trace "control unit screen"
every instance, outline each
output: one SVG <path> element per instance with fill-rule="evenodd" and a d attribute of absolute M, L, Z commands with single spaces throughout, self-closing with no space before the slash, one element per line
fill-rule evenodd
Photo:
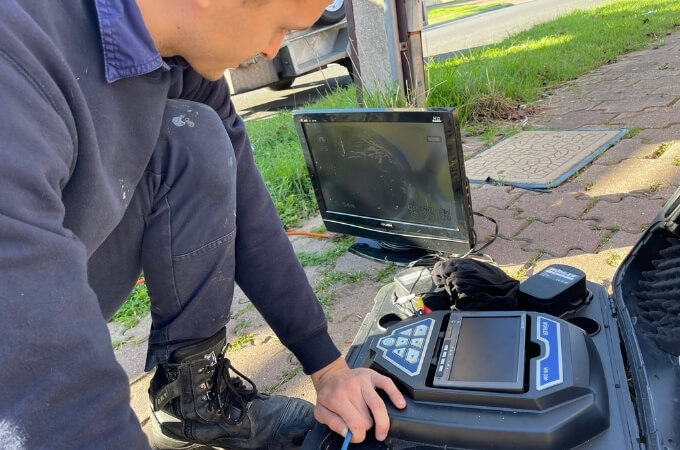
<path fill-rule="evenodd" d="M 524 331 L 519 317 L 473 317 L 467 316 L 462 318 L 451 369 L 449 380 L 458 382 L 505 383 L 517 382 L 518 366 L 524 362 L 519 360 L 522 354 L 522 342 L 521 335 Z"/>

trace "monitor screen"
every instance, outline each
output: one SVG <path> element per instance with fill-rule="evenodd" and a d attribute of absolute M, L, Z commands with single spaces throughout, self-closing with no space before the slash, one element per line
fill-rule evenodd
<path fill-rule="evenodd" d="M 321 213 L 328 229 L 361 237 L 443 251 L 469 250 L 472 244 L 471 210 L 467 180 L 465 176 L 458 126 L 453 109 L 432 109 L 428 110 L 356 110 L 300 111 L 295 113 L 296 124 Z"/>
<path fill-rule="evenodd" d="M 458 230 L 458 219 L 456 215 L 443 126 L 439 123 L 374 123 L 369 125 L 357 122 L 341 123 L 317 123 L 303 124 L 307 140 L 316 150 L 313 156 L 315 167 L 326 208 L 340 215 L 371 217 L 416 224 L 421 223 L 430 225 L 444 236 L 446 229 Z"/>
<path fill-rule="evenodd" d="M 520 326 L 520 321 L 518 317 L 463 317 L 453 358 L 452 367 L 448 380 L 463 382 L 487 382 L 512 383 L 516 381 L 518 365 L 524 363 L 520 361 L 521 335 L 524 331 Z"/>

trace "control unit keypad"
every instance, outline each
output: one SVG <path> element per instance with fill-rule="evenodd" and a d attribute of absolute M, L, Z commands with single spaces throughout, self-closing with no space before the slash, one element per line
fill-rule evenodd
<path fill-rule="evenodd" d="M 423 319 L 395 329 L 390 334 L 379 339 L 376 347 L 381 350 L 383 357 L 389 361 L 399 369 L 404 372 L 410 375 L 418 375 L 421 371 L 425 355 L 435 322 L 434 319 L 428 318 Z"/>

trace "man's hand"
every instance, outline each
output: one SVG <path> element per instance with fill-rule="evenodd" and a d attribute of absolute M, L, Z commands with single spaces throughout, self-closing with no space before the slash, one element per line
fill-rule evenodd
<path fill-rule="evenodd" d="M 389 427 L 389 420 L 385 404 L 376 391 L 376 387 L 383 390 L 388 396 L 394 405 L 399 408 L 404 408 L 406 403 L 403 397 L 391 379 L 366 368 L 350 369 L 343 358 L 339 358 L 327 366 L 311 375 L 317 394 L 315 417 L 318 421 L 325 424 L 335 432 L 344 436 L 349 429 L 353 432 L 352 442 L 360 442 L 365 439 L 366 431 L 375 424 L 375 438 L 381 441 L 386 438 Z"/>

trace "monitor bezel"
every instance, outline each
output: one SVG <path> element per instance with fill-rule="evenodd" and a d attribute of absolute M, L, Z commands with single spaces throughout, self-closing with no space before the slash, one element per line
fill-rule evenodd
<path fill-rule="evenodd" d="M 473 222 L 468 180 L 465 173 L 460 131 L 456 108 L 360 108 L 356 109 L 299 110 L 293 112 L 293 118 L 321 215 L 327 230 L 388 243 L 456 254 L 464 254 L 474 247 Z M 423 224 L 396 221 L 388 218 L 377 218 L 351 215 L 330 210 L 326 206 L 314 160 L 313 151 L 309 148 L 304 127 L 307 122 L 321 123 L 336 122 L 389 123 L 431 123 L 441 121 L 443 127 L 455 208 L 458 219 L 458 230 Z"/>

